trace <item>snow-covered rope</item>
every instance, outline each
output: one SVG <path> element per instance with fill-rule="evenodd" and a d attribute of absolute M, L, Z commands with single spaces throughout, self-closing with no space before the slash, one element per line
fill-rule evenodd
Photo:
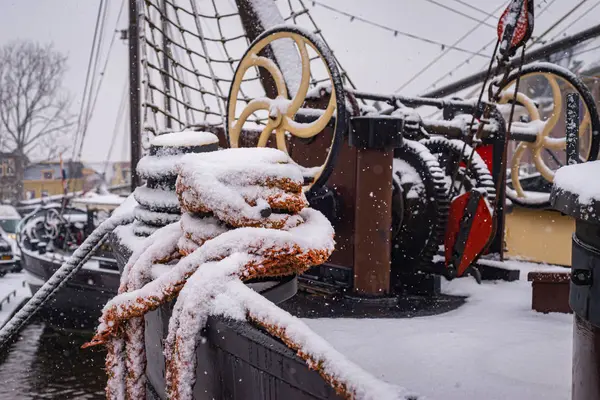
<path fill-rule="evenodd" d="M 0 349 L 4 346 L 12 336 L 16 334 L 26 323 L 68 280 L 74 276 L 89 259 L 97 248 L 101 246 L 107 234 L 111 232 L 118 226 L 133 222 L 134 218 L 132 213 L 121 213 L 123 214 L 114 215 L 103 222 L 93 231 L 73 254 L 44 284 L 20 310 L 4 325 L 0 331 Z"/>

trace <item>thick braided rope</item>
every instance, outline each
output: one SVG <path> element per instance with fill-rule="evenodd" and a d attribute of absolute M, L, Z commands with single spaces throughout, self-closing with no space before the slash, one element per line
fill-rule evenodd
<path fill-rule="evenodd" d="M 4 346 L 12 336 L 16 334 L 25 324 L 68 280 L 74 276 L 89 259 L 96 249 L 100 247 L 107 234 L 111 232 L 118 226 L 133 222 L 134 218 L 132 213 L 127 213 L 117 216 L 112 216 L 99 225 L 65 263 L 53 274 L 27 303 L 4 325 L 0 331 L 0 349 Z"/>

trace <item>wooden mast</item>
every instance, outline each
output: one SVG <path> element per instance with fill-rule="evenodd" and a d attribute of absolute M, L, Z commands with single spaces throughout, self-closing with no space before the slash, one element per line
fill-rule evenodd
<path fill-rule="evenodd" d="M 140 179 L 136 171 L 136 167 L 141 157 L 141 139 L 140 80 L 139 55 L 139 11 L 138 0 L 129 0 L 129 78 L 130 110 L 130 133 L 131 155 L 131 187 L 132 191 L 141 184 Z"/>

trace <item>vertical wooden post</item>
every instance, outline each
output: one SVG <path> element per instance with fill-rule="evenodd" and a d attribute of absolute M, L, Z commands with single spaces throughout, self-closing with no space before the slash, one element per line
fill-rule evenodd
<path fill-rule="evenodd" d="M 136 171 L 137 164 L 141 157 L 141 130 L 140 89 L 139 56 L 139 17 L 138 0 L 129 0 L 129 80 L 130 102 L 130 133 L 131 155 L 131 185 L 132 191 L 141 184 L 140 179 Z"/>
<path fill-rule="evenodd" d="M 393 150 L 384 151 L 376 149 L 358 148 L 357 153 L 355 226 L 354 243 L 354 290 L 359 294 L 373 296 L 380 296 L 387 295 L 390 291 L 391 243 L 392 208 Z"/>

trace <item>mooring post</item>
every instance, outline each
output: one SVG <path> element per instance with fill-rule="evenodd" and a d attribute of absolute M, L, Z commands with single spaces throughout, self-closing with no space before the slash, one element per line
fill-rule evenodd
<path fill-rule="evenodd" d="M 566 156 L 568 165 L 579 163 L 579 121 L 580 117 L 579 110 L 580 105 L 578 93 L 568 93 L 566 97 Z"/>

